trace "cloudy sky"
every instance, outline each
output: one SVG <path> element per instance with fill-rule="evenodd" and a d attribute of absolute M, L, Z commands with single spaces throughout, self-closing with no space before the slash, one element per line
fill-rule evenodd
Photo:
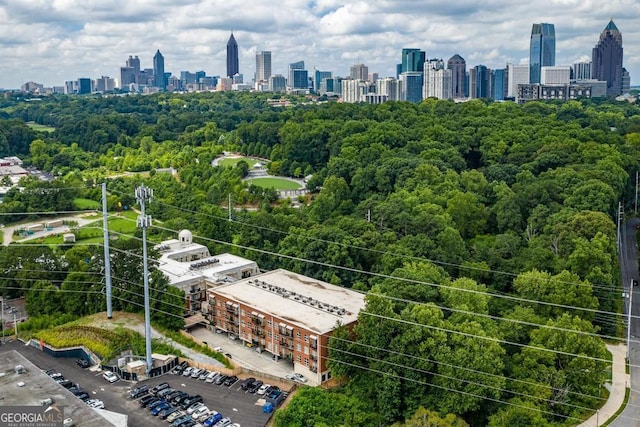
<path fill-rule="evenodd" d="M 640 0 L 626 0 L 392 0 L 346 1 L 340 0 L 0 0 L 0 88 L 18 88 L 23 82 L 35 81 L 49 87 L 82 77 L 119 76 L 119 70 L 129 55 L 139 55 L 142 68 L 152 68 L 152 57 L 158 48 L 165 56 L 165 69 L 179 75 L 180 70 L 204 70 L 209 75 L 224 75 L 226 43 L 232 29 L 238 42 L 240 51 L 240 70 L 248 81 L 255 72 L 255 52 L 263 50 L 272 50 L 273 73 L 286 74 L 287 63 L 304 60 L 307 69 L 333 70 L 334 75 L 348 75 L 350 64 L 364 63 L 381 76 L 393 75 L 403 47 L 422 48 L 429 58 L 448 58 L 457 52 L 466 59 L 467 67 L 483 63 L 491 68 L 504 67 L 507 62 L 519 63 L 528 61 L 529 38 L 532 22 L 554 22 L 556 31 L 556 65 L 569 65 L 576 61 L 588 59 L 601 31 L 612 17 L 623 35 L 624 65 L 630 71 L 632 84 L 640 84 Z"/>

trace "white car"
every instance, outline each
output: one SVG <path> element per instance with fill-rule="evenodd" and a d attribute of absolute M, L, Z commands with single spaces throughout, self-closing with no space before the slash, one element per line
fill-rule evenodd
<path fill-rule="evenodd" d="M 291 380 L 296 381 L 302 383 L 306 383 L 307 381 L 306 377 L 304 377 L 304 375 L 297 373 L 293 373 L 295 374 L 289 374 L 285 376 L 285 378 Z"/>
<path fill-rule="evenodd" d="M 271 387 L 272 386 L 268 384 L 264 384 L 257 390 L 257 394 L 260 395 L 264 395 L 267 389 Z"/>
<path fill-rule="evenodd" d="M 191 415 L 200 409 L 201 408 L 206 406 L 201 402 L 198 403 L 189 407 L 186 412 L 187 412 L 187 415 Z"/>
<path fill-rule="evenodd" d="M 197 368 L 193 370 L 192 369 L 190 377 L 193 378 L 197 379 L 204 370 L 200 368 Z"/>
<path fill-rule="evenodd" d="M 199 375 L 198 380 L 206 380 L 206 379 L 211 372 L 207 370 L 205 370 Z"/>
<path fill-rule="evenodd" d="M 212 372 L 208 374 L 205 380 L 206 383 L 213 383 L 215 379 L 220 373 L 216 371 L 217 372 Z"/>
<path fill-rule="evenodd" d="M 97 399 L 91 399 L 87 401 L 86 404 L 92 408 L 100 409 L 104 409 L 104 404 L 101 400 Z"/>
<path fill-rule="evenodd" d="M 182 375 L 186 377 L 190 376 L 192 372 L 195 368 L 193 367 L 188 367 L 183 371 Z"/>
<path fill-rule="evenodd" d="M 118 376 L 114 373 L 110 371 L 107 371 L 103 373 L 103 378 L 106 380 L 111 383 L 118 381 Z"/>
<path fill-rule="evenodd" d="M 230 418 L 226 417 L 224 418 L 223 418 L 214 425 L 214 427 L 226 427 L 230 425 L 231 423 L 231 422 Z"/>
<path fill-rule="evenodd" d="M 198 421 L 203 420 L 207 418 L 210 412 L 209 408 L 206 406 L 202 406 L 192 413 L 192 419 L 196 421 Z"/>

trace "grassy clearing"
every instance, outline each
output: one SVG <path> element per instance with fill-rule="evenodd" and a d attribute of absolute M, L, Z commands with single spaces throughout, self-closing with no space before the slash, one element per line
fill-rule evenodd
<path fill-rule="evenodd" d="M 300 189 L 301 187 L 298 183 L 286 179 L 274 177 L 266 177 L 264 178 L 254 178 L 249 180 L 250 183 L 263 188 L 274 188 L 277 190 L 289 190 Z"/>
<path fill-rule="evenodd" d="M 73 203 L 76 208 L 80 210 L 84 210 L 99 209 L 101 208 L 101 203 L 93 200 L 82 198 L 74 198 Z"/>
<path fill-rule="evenodd" d="M 26 125 L 36 131 L 39 131 L 51 133 L 55 131 L 55 127 L 45 126 L 47 125 L 41 125 L 34 122 L 27 122 Z"/>
<path fill-rule="evenodd" d="M 247 157 L 239 157 L 235 158 L 225 158 L 220 160 L 218 164 L 222 166 L 235 166 L 239 161 L 243 160 L 247 162 L 250 168 L 254 166 L 255 164 L 259 162 L 258 160 L 249 158 Z"/>
<path fill-rule="evenodd" d="M 108 218 L 109 224 L 109 232 L 120 238 L 127 238 L 127 236 L 133 236 L 136 230 L 136 223 L 137 213 L 130 210 L 121 213 L 117 216 L 111 216 Z M 95 221 L 88 224 L 75 230 L 76 238 L 76 242 L 89 243 L 103 243 L 103 222 L 98 214 Z M 63 238 L 62 233 L 26 242 L 27 243 L 39 243 L 55 245 L 63 244 Z"/>

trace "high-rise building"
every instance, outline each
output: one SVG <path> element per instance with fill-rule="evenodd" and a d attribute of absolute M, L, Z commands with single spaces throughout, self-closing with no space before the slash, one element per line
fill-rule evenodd
<path fill-rule="evenodd" d="M 78 84 L 78 88 L 77 93 L 80 94 L 90 94 L 92 91 L 92 83 L 91 79 L 87 78 L 80 78 L 77 80 Z"/>
<path fill-rule="evenodd" d="M 591 75 L 593 79 L 599 80 L 607 82 L 607 97 L 614 97 L 622 94 L 623 66 L 623 57 L 622 36 L 612 19 L 601 33 L 598 42 L 592 51 L 592 66 Z"/>
<path fill-rule="evenodd" d="M 297 61 L 289 64 L 288 69 L 288 77 L 287 86 L 293 89 L 308 89 L 308 74 L 305 68 L 304 61 Z"/>
<path fill-rule="evenodd" d="M 423 98 L 423 72 L 412 71 L 409 71 L 401 73 L 400 78 L 402 82 L 401 85 L 401 100 L 415 103 L 419 103 Z M 424 70 L 424 63 L 423 68 Z"/>
<path fill-rule="evenodd" d="M 314 91 L 322 93 L 321 88 L 322 82 L 324 79 L 328 79 L 332 77 L 332 72 L 330 71 L 323 71 L 316 69 L 314 71 Z M 331 91 L 326 91 L 326 85 L 324 94 L 325 93 L 329 92 L 333 92 L 333 88 Z"/>
<path fill-rule="evenodd" d="M 387 77 L 376 80 L 376 93 L 383 95 L 386 95 L 388 100 L 393 101 L 400 101 L 400 96 L 399 81 L 392 77 Z"/>
<path fill-rule="evenodd" d="M 95 85 L 96 84 L 95 90 L 98 92 L 106 92 L 113 91 L 115 88 L 115 80 L 107 76 L 101 76 L 100 78 L 96 79 Z"/>
<path fill-rule="evenodd" d="M 623 68 L 622 77 L 622 94 L 629 94 L 630 92 L 630 75 L 626 68 Z"/>
<path fill-rule="evenodd" d="M 399 75 L 405 72 L 424 72 L 424 64 L 426 60 L 426 53 L 416 48 L 403 48 L 402 51 L 402 60 L 400 64 L 398 64 L 398 75 Z"/>
<path fill-rule="evenodd" d="M 507 88 L 507 98 L 516 98 L 518 91 L 518 85 L 523 84 L 529 84 L 529 76 L 530 68 L 528 64 L 522 65 L 518 65 L 509 63 L 507 66 L 507 79 L 508 83 Z"/>
<path fill-rule="evenodd" d="M 368 67 L 364 64 L 355 64 L 350 67 L 350 78 L 354 80 L 358 80 L 367 81 L 368 79 Z"/>
<path fill-rule="evenodd" d="M 466 61 L 458 54 L 456 54 L 448 60 L 447 67 L 451 72 L 451 87 L 452 97 L 455 99 L 465 98 L 466 69 Z"/>
<path fill-rule="evenodd" d="M 230 78 L 239 73 L 239 66 L 238 45 L 236 41 L 232 32 L 226 46 L 226 66 L 227 72 L 226 76 Z"/>
<path fill-rule="evenodd" d="M 540 83 L 544 85 L 568 85 L 570 81 L 571 68 L 568 66 L 546 66 L 541 68 L 541 79 Z"/>
<path fill-rule="evenodd" d="M 154 81 L 153 85 L 161 90 L 166 90 L 166 84 L 164 66 L 164 58 L 158 49 L 153 58 L 153 71 Z"/>
<path fill-rule="evenodd" d="M 485 65 L 478 65 L 471 69 L 470 68 L 469 79 L 469 94 L 471 98 L 488 98 L 491 94 L 490 86 L 491 80 L 490 75 L 490 71 Z"/>
<path fill-rule="evenodd" d="M 591 62 L 579 62 L 573 64 L 572 69 L 572 80 L 587 80 L 591 79 Z"/>
<path fill-rule="evenodd" d="M 124 90 L 129 90 L 129 85 L 136 83 L 136 76 L 134 68 L 130 67 L 121 67 L 120 72 L 119 87 Z"/>
<path fill-rule="evenodd" d="M 286 89 L 286 79 L 283 75 L 279 74 L 276 74 L 269 77 L 269 90 L 272 92 L 284 92 Z"/>
<path fill-rule="evenodd" d="M 126 67 L 129 67 L 133 69 L 134 79 L 135 80 L 131 83 L 139 83 L 138 78 L 139 80 L 140 68 L 140 61 L 137 55 L 134 58 L 130 55 L 128 59 L 126 61 Z"/>
<path fill-rule="evenodd" d="M 555 66 L 555 29 L 554 24 L 544 23 L 539 24 L 533 24 L 532 29 L 530 43 L 530 83 L 540 83 L 540 74 L 542 66 Z"/>
<path fill-rule="evenodd" d="M 442 59 L 433 59 L 428 61 L 424 65 L 424 72 L 423 95 L 424 98 L 434 97 L 440 99 L 452 99 L 452 94 L 451 89 L 452 73 L 450 69 L 445 69 L 444 63 Z"/>
<path fill-rule="evenodd" d="M 504 100 L 507 94 L 508 82 L 508 74 L 506 69 L 496 69 L 491 72 L 491 98 L 495 100 Z"/>
<path fill-rule="evenodd" d="M 271 59 L 271 51 L 261 51 L 256 54 L 256 67 L 255 82 L 268 82 L 269 78 L 272 74 Z"/>
<path fill-rule="evenodd" d="M 342 81 L 342 87 L 341 98 L 343 102 L 348 103 L 364 102 L 364 97 L 368 92 L 369 86 L 366 81 L 358 79 L 346 79 Z"/>

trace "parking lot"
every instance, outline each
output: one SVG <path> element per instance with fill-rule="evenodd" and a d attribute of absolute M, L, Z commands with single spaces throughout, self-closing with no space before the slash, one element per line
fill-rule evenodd
<path fill-rule="evenodd" d="M 42 370 L 53 369 L 61 373 L 66 379 L 78 384 L 93 398 L 102 400 L 106 410 L 122 413 L 128 415 L 128 426 L 165 426 L 169 424 L 151 415 L 149 410 L 140 406 L 138 399 L 131 399 L 127 396 L 132 388 L 145 384 L 150 388 L 163 382 L 168 382 L 173 389 L 195 395 L 201 395 L 205 404 L 209 409 L 217 411 L 232 421 L 245 427 L 264 426 L 272 415 L 263 413 L 262 408 L 258 403 L 260 396 L 246 392 L 239 387 L 242 379 L 229 387 L 178 375 L 166 375 L 138 383 L 134 385 L 125 381 L 107 382 L 102 376 L 102 372 L 79 367 L 73 359 L 55 358 L 32 347 L 26 346 L 22 342 L 13 341 L 0 347 L 0 358 L 2 352 L 9 349 L 18 351 Z"/>

